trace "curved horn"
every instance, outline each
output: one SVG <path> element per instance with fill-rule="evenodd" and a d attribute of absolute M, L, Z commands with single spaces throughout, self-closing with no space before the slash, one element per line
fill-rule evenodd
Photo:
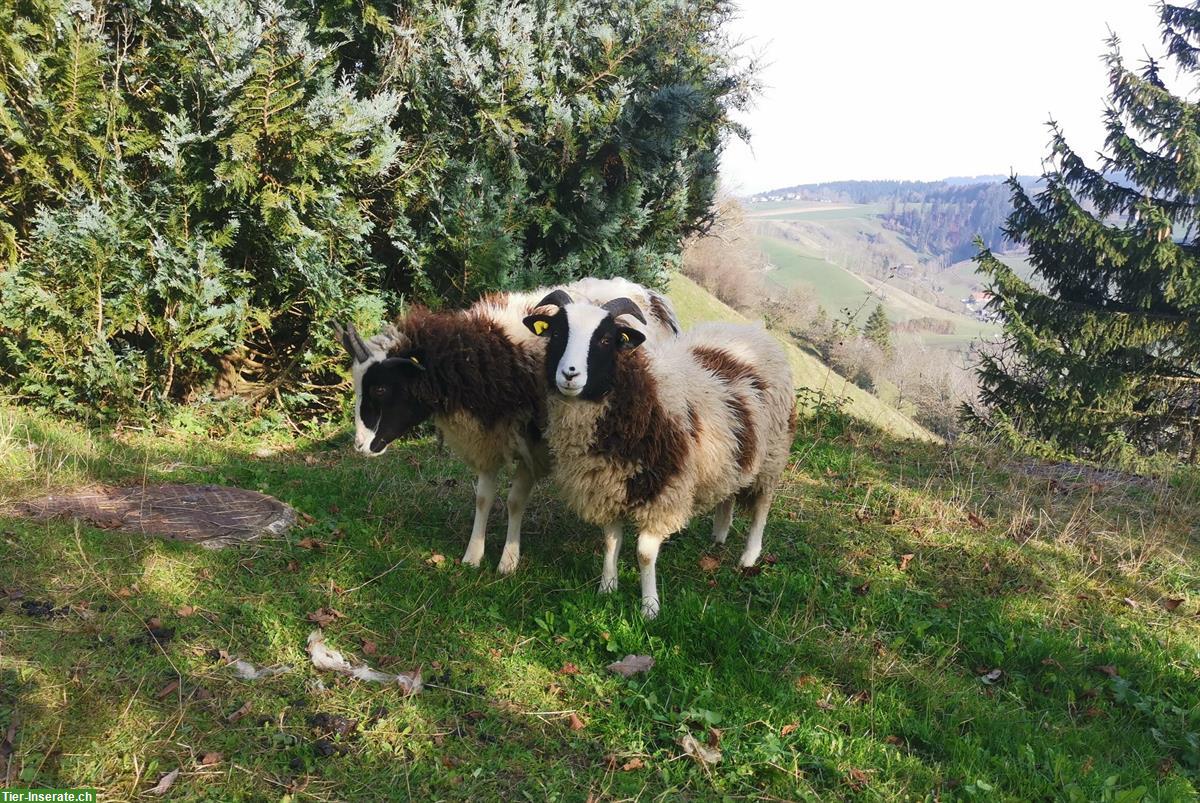
<path fill-rule="evenodd" d="M 573 300 L 567 292 L 561 289 L 555 289 L 543 298 L 535 307 L 550 306 L 562 307 L 567 305 L 573 303 Z"/>
<path fill-rule="evenodd" d="M 370 350 L 352 324 L 348 324 L 345 329 L 338 323 L 334 321 L 333 325 L 335 334 L 343 346 L 356 362 L 367 362 L 370 358 Z"/>
<path fill-rule="evenodd" d="M 646 324 L 646 319 L 640 307 L 630 299 L 626 297 L 618 297 L 600 305 L 615 318 L 621 315 L 629 314 L 644 324 Z"/>

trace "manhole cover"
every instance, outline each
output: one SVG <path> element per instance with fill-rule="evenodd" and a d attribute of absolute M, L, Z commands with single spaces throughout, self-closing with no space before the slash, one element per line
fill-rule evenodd
<path fill-rule="evenodd" d="M 197 543 L 208 548 L 220 548 L 268 536 L 279 536 L 286 532 L 295 521 L 296 516 L 291 507 L 272 497 L 252 491 L 224 486 L 166 484 L 129 487 L 97 486 L 74 492 L 53 494 L 20 503 L 16 507 L 21 515 L 37 519 L 64 517 L 84 519 L 98 527 Z"/>

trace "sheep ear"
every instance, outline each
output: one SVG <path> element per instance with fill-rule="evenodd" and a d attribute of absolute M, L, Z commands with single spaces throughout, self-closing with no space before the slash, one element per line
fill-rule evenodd
<path fill-rule="evenodd" d="M 411 352 L 407 354 L 402 354 L 391 357 L 383 362 L 387 365 L 397 369 L 404 373 L 410 373 L 414 371 L 423 372 L 427 371 L 424 361 L 424 357 L 423 353 L 417 352 Z"/>
<path fill-rule="evenodd" d="M 619 348 L 623 350 L 633 350 L 640 346 L 645 340 L 645 333 L 631 327 L 618 326 L 619 340 Z"/>
<path fill-rule="evenodd" d="M 534 334 L 540 337 L 547 335 L 550 325 L 551 316 L 535 314 L 525 317 L 523 320 L 524 325 Z"/>

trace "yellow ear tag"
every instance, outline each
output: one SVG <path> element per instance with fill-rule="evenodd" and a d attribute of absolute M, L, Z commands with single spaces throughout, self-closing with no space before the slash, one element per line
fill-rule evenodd
<path fill-rule="evenodd" d="M 408 359 L 410 363 L 416 366 L 420 366 L 421 364 L 417 357 L 409 355 Z"/>
<path fill-rule="evenodd" d="M 536 335 L 541 336 L 548 328 L 548 322 L 541 320 L 537 320 L 533 322 L 533 330 Z"/>
<path fill-rule="evenodd" d="M 626 343 L 630 341 L 629 335 L 627 333 L 623 332 L 621 334 L 622 342 L 626 342 Z"/>

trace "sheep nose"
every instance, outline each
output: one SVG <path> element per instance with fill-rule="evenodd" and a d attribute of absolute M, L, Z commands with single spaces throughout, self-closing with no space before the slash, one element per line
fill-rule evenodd
<path fill-rule="evenodd" d="M 569 380 L 574 378 L 579 375 L 579 373 L 574 366 L 569 366 L 561 370 L 564 378 Z"/>

